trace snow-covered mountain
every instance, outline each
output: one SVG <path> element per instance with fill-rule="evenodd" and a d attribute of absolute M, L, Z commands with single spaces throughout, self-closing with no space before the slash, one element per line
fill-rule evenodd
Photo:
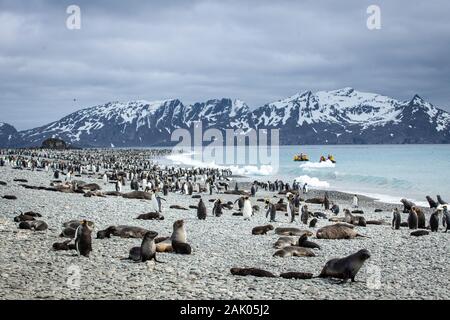
<path fill-rule="evenodd" d="M 401 101 L 378 94 L 359 92 L 351 88 L 344 88 L 340 90 L 299 93 L 285 99 L 270 103 L 251 111 L 245 103 L 239 100 L 217 99 L 186 105 L 177 99 L 151 102 L 143 101 L 132 101 L 127 103 L 113 102 L 80 110 L 47 125 L 17 133 L 13 127 L 4 124 L 8 130 L 0 128 L 1 146 L 38 146 L 45 138 L 58 137 L 76 146 L 108 147 L 147 146 L 166 145 L 170 144 L 171 133 L 178 128 L 192 129 L 193 122 L 201 121 L 204 129 L 210 128 L 225 129 L 273 128 L 280 129 L 280 144 L 329 144 L 402 143 L 450 143 L 450 114 L 433 106 L 416 95 L 409 101 Z M 2 143 L 6 136 L 10 144 Z"/>
<path fill-rule="evenodd" d="M 15 147 L 19 145 L 23 144 L 21 137 L 17 131 L 14 127 L 6 123 L 0 122 L 0 148 L 4 148 Z"/>

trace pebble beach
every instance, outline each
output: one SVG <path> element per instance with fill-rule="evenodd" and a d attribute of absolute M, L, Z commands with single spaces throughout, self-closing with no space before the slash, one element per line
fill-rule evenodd
<path fill-rule="evenodd" d="M 280 237 L 270 230 L 267 235 L 252 235 L 252 227 L 269 224 L 265 214 L 264 203 L 256 200 L 268 198 L 275 199 L 284 197 L 273 192 L 259 191 L 250 201 L 261 208 L 248 222 L 241 216 L 232 216 L 233 210 L 225 210 L 221 217 L 211 216 L 212 203 L 208 200 L 220 198 L 225 201 L 235 201 L 239 196 L 222 194 L 201 194 L 208 211 L 207 220 L 198 220 L 195 209 L 184 210 L 170 209 L 170 205 L 177 204 L 186 207 L 198 204 L 198 200 L 188 195 L 172 193 L 164 197 L 162 213 L 165 220 L 136 220 L 137 215 L 151 211 L 149 201 L 110 196 L 102 197 L 85 197 L 81 194 L 26 189 L 13 179 L 26 179 L 30 185 L 49 187 L 53 173 L 42 171 L 19 170 L 0 166 L 0 179 L 7 185 L 0 185 L 0 299 L 266 299 L 270 300 L 337 299 L 447 299 L 450 295 L 449 265 L 450 259 L 450 233 L 443 233 L 443 229 L 421 237 L 412 237 L 408 228 L 393 230 L 390 225 L 392 208 L 403 206 L 378 202 L 360 195 L 359 209 L 363 210 L 365 219 L 384 220 L 385 224 L 354 228 L 365 236 L 349 240 L 329 240 L 309 238 L 321 246 L 321 250 L 314 249 L 316 257 L 274 257 L 273 243 Z M 125 259 L 131 247 L 140 245 L 142 239 L 126 239 L 118 237 L 107 239 L 95 239 L 96 232 L 112 225 L 129 225 L 143 227 L 157 232 L 162 236 L 171 236 L 173 221 L 184 218 L 188 241 L 193 251 L 191 255 L 180 255 L 172 253 L 158 253 L 157 258 L 165 263 L 146 262 L 138 264 Z M 288 271 L 307 272 L 317 275 L 328 260 L 349 255 L 361 249 L 368 249 L 372 255 L 356 276 L 357 282 L 340 284 L 333 280 L 316 278 L 303 280 L 235 276 L 230 273 L 231 267 L 252 267 L 264 269 L 277 275 Z M 94 221 L 93 250 L 89 258 L 77 255 L 75 251 L 53 251 L 52 244 L 59 241 L 63 222 L 75 219 L 86 219 Z M 21 211 L 37 211 L 50 227 L 45 231 L 19 230 L 13 219 Z M 277 222 L 271 224 L 275 227 L 294 227 L 315 232 L 319 228 L 332 223 L 326 219 L 319 219 L 315 228 L 310 228 L 297 220 L 291 224 L 283 212 L 277 212 Z M 344 208 L 351 208 L 352 195 L 329 190 L 329 198 L 341 207 L 340 217 Z M 114 190 L 114 184 L 104 184 L 101 178 L 84 176 L 76 179 L 99 184 L 104 192 Z M 322 190 L 311 190 L 306 197 L 324 196 Z M 311 211 L 324 211 L 321 205 L 312 204 Z M 238 180 L 243 189 L 247 188 L 245 177 Z M 16 195 L 16 200 L 3 199 L 2 195 Z M 428 222 L 431 209 L 423 208 Z M 406 221 L 407 214 L 402 213 L 402 221 Z M 131 191 L 127 185 L 123 192 Z"/>

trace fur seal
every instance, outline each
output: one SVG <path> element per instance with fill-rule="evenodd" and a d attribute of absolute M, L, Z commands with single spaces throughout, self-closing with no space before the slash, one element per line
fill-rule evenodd
<path fill-rule="evenodd" d="M 191 254 L 192 250 L 190 245 L 187 243 L 180 242 L 175 240 L 172 240 L 172 246 L 173 252 L 175 252 L 177 254 Z"/>
<path fill-rule="evenodd" d="M 34 216 L 22 213 L 21 213 L 17 216 L 13 218 L 14 222 L 29 221 L 36 220 Z"/>
<path fill-rule="evenodd" d="M 48 226 L 46 222 L 41 220 L 29 220 L 27 221 L 23 221 L 19 223 L 19 229 L 29 229 L 35 231 L 44 231 L 48 229 Z"/>
<path fill-rule="evenodd" d="M 65 227 L 59 236 L 60 237 L 66 237 L 72 239 L 75 237 L 76 229 L 69 227 L 66 228 Z"/>
<path fill-rule="evenodd" d="M 431 214 L 429 222 L 430 228 L 432 232 L 437 232 L 439 228 L 439 213 L 440 212 L 436 211 Z"/>
<path fill-rule="evenodd" d="M 71 244 L 71 239 L 70 239 L 60 243 L 57 242 L 53 243 L 52 247 L 55 251 L 66 250 L 74 250 L 76 249 L 75 244 Z"/>
<path fill-rule="evenodd" d="M 309 279 L 313 278 L 313 274 L 312 273 L 296 272 L 285 272 L 287 273 L 282 273 L 281 272 L 280 277 L 287 279 Z"/>
<path fill-rule="evenodd" d="M 172 205 L 168 208 L 182 210 L 188 210 L 188 209 L 182 206 L 178 205 Z"/>
<path fill-rule="evenodd" d="M 153 259 L 156 262 L 161 262 L 156 259 L 156 248 L 155 239 L 158 233 L 153 231 L 148 231 L 144 236 L 140 247 L 134 247 L 130 249 L 128 258 L 136 262 L 145 262 Z"/>
<path fill-rule="evenodd" d="M 200 198 L 197 209 L 197 215 L 198 219 L 203 220 L 205 220 L 207 215 L 206 207 L 202 199 Z"/>
<path fill-rule="evenodd" d="M 398 209 L 396 207 L 393 211 L 392 228 L 396 230 L 399 230 L 401 225 L 401 215 Z"/>
<path fill-rule="evenodd" d="M 316 225 L 318 220 L 317 218 L 313 218 L 310 222 L 309 224 L 309 228 L 315 228 Z"/>
<path fill-rule="evenodd" d="M 306 198 L 305 203 L 318 204 L 323 204 L 324 200 L 323 198 L 309 198 L 311 199 L 307 199 Z"/>
<path fill-rule="evenodd" d="M 309 241 L 308 242 L 308 238 L 306 234 L 305 234 L 301 236 L 300 236 L 298 241 L 297 246 L 307 248 L 315 249 L 319 249 L 320 251 L 321 247 L 317 244 L 313 242 Z"/>
<path fill-rule="evenodd" d="M 265 277 L 277 277 L 272 273 L 261 269 L 255 268 L 239 268 L 235 267 L 230 269 L 231 274 L 241 276 L 246 276 Z"/>
<path fill-rule="evenodd" d="M 442 199 L 440 195 L 437 195 L 437 199 L 439 204 L 444 205 L 445 205 L 448 203 Z"/>
<path fill-rule="evenodd" d="M 86 257 L 89 257 L 90 253 L 92 250 L 92 241 L 91 236 L 92 230 L 89 226 L 86 220 L 83 220 L 78 228 L 77 227 L 75 238 L 75 247 L 79 255 L 82 255 Z"/>
<path fill-rule="evenodd" d="M 173 223 L 173 231 L 171 236 L 163 241 L 157 243 L 156 246 L 156 251 L 159 252 L 172 252 L 173 250 L 172 245 L 172 241 L 176 241 L 182 243 L 187 243 L 186 240 L 186 233 L 185 229 L 184 220 L 178 220 Z"/>
<path fill-rule="evenodd" d="M 401 203 L 402 203 L 404 207 L 403 209 L 403 213 L 409 213 L 413 206 L 414 208 L 415 204 L 412 202 L 404 198 L 402 200 L 401 198 Z"/>
<path fill-rule="evenodd" d="M 431 209 L 436 208 L 437 208 L 438 204 L 437 202 L 433 200 L 430 196 L 429 197 L 427 194 L 426 199 Z"/>
<path fill-rule="evenodd" d="M 298 242 L 292 237 L 281 237 L 274 243 L 273 247 L 277 249 L 281 249 L 285 247 L 294 245 Z"/>
<path fill-rule="evenodd" d="M 275 229 L 275 233 L 278 235 L 287 236 L 300 236 L 304 234 L 308 234 L 306 235 L 311 236 L 314 234 L 310 231 L 306 230 L 301 230 L 297 228 L 289 227 L 278 227 Z"/>
<path fill-rule="evenodd" d="M 252 234 L 255 235 L 266 235 L 268 231 L 273 230 L 274 228 L 273 226 L 269 224 L 270 225 L 258 226 L 253 228 L 252 230 Z"/>
<path fill-rule="evenodd" d="M 5 195 L 1 197 L 4 199 L 11 200 L 17 200 L 17 197 L 13 195 Z"/>
<path fill-rule="evenodd" d="M 345 284 L 349 278 L 353 282 L 355 281 L 355 277 L 362 266 L 366 260 L 370 258 L 370 252 L 366 249 L 362 249 L 355 253 L 343 258 L 338 258 L 329 260 L 325 265 L 320 273 L 319 278 L 335 278 L 342 279 Z"/>
<path fill-rule="evenodd" d="M 360 216 L 356 216 L 352 215 L 348 209 L 344 209 L 345 216 L 344 221 L 344 222 L 358 226 L 366 227 L 366 221 L 364 217 Z"/>
<path fill-rule="evenodd" d="M 148 220 L 164 220 L 164 216 L 162 215 L 158 212 L 151 212 L 147 213 L 141 214 L 135 219 Z"/>
<path fill-rule="evenodd" d="M 273 256 L 282 257 L 288 257 L 292 256 L 303 257 L 315 257 L 315 254 L 310 249 L 302 247 L 296 246 L 288 246 L 275 252 Z"/>
<path fill-rule="evenodd" d="M 7 186 L 7 183 L 3 181 L 0 181 L 0 185 L 5 186 Z"/>
<path fill-rule="evenodd" d="M 326 219 L 328 218 L 326 214 L 321 212 L 314 212 L 313 215 L 315 218 L 319 218 Z"/>
<path fill-rule="evenodd" d="M 410 210 L 409 213 L 407 223 L 408 221 L 408 225 L 409 229 L 417 229 L 418 227 L 418 218 L 417 214 L 415 210 Z"/>
<path fill-rule="evenodd" d="M 338 224 L 330 225 L 326 226 L 319 229 L 316 233 L 316 237 L 319 239 L 353 239 L 356 237 L 367 237 L 356 232 L 353 228 L 341 223 L 336 223 Z"/>
<path fill-rule="evenodd" d="M 118 236 L 122 238 L 143 238 L 144 236 L 149 230 L 144 228 L 132 226 L 123 225 L 119 225 L 117 226 L 109 226 L 107 229 L 98 231 L 97 234 L 97 238 L 99 239 L 110 238 L 111 235 Z"/>
<path fill-rule="evenodd" d="M 141 191 L 133 191 L 128 193 L 122 194 L 122 197 L 128 199 L 136 199 L 151 200 L 151 195 L 149 192 Z"/>
<path fill-rule="evenodd" d="M 352 210 L 351 213 L 356 214 L 364 214 L 364 211 L 359 209 L 355 210 Z"/>
<path fill-rule="evenodd" d="M 410 233 L 411 236 L 416 236 L 416 237 L 420 236 L 429 235 L 429 231 L 425 230 L 417 230 Z"/>

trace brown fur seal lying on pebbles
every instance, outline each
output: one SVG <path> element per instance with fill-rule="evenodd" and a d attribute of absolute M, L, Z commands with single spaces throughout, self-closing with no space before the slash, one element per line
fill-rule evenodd
<path fill-rule="evenodd" d="M 366 221 L 366 225 L 382 225 L 386 224 L 384 220 L 380 219 L 382 220 L 368 220 Z"/>
<path fill-rule="evenodd" d="M 325 213 L 321 212 L 314 212 L 312 215 L 316 218 L 318 218 L 327 219 L 328 217 Z"/>
<path fill-rule="evenodd" d="M 362 249 L 355 253 L 343 258 L 338 258 L 329 260 L 325 265 L 320 273 L 319 278 L 335 278 L 342 279 L 345 283 L 349 278 L 353 282 L 355 281 L 355 277 L 358 272 L 366 260 L 370 258 L 370 254 L 368 250 Z"/>
<path fill-rule="evenodd" d="M 310 221 L 309 226 L 309 228 L 315 228 L 316 225 L 318 220 L 316 219 L 318 218 L 314 218 Z"/>
<path fill-rule="evenodd" d="M 420 236 L 429 235 L 429 231 L 425 230 L 417 230 L 410 233 L 411 236 L 416 236 L 416 237 Z"/>
<path fill-rule="evenodd" d="M 346 223 L 353 224 L 353 225 L 365 227 L 366 225 L 366 221 L 364 217 L 360 216 L 356 216 L 352 215 L 348 209 L 344 209 L 345 216 L 344 220 Z"/>
<path fill-rule="evenodd" d="M 53 243 L 52 247 L 55 251 L 59 251 L 74 250 L 76 249 L 75 244 L 71 243 L 71 239 L 70 239 L 60 243 L 57 242 Z"/>
<path fill-rule="evenodd" d="M 321 247 L 317 244 L 313 242 L 309 241 L 308 242 L 308 238 L 306 234 L 305 234 L 301 236 L 300 237 L 298 241 L 297 246 L 302 247 L 315 249 L 319 249 L 320 251 Z"/>
<path fill-rule="evenodd" d="M 12 200 L 16 200 L 17 198 L 16 196 L 12 195 L 6 195 L 2 196 L 3 199 Z"/>
<path fill-rule="evenodd" d="M 180 210 L 188 210 L 188 209 L 182 206 L 178 205 L 172 205 L 168 208 Z"/>
<path fill-rule="evenodd" d="M 28 183 L 28 180 L 27 179 L 15 178 L 14 177 L 13 181 L 16 182 Z"/>
<path fill-rule="evenodd" d="M 156 244 L 156 248 L 157 252 L 172 252 L 173 250 L 172 245 L 172 241 L 176 241 L 182 243 L 186 243 L 186 233 L 185 229 L 184 220 L 178 220 L 174 222 L 173 227 L 173 231 L 171 237 L 167 239 Z"/>
<path fill-rule="evenodd" d="M 32 221 L 23 221 L 19 223 L 19 229 L 28 229 L 36 231 L 43 231 L 48 229 L 48 227 L 47 223 L 41 220 L 34 220 Z"/>
<path fill-rule="evenodd" d="M 306 235 L 311 236 L 313 235 L 311 231 L 305 230 L 301 230 L 297 228 L 289 227 L 279 227 L 275 229 L 275 233 L 278 235 L 289 236 L 300 236 L 304 234 L 308 234 Z"/>
<path fill-rule="evenodd" d="M 140 247 L 135 247 L 131 248 L 129 252 L 129 257 L 126 259 L 130 259 L 136 262 L 143 262 L 148 261 L 153 259 L 156 262 L 161 262 L 156 259 L 156 248 L 155 239 L 158 233 L 153 231 L 149 231 L 144 234 L 142 242 Z"/>
<path fill-rule="evenodd" d="M 352 210 L 351 213 L 356 214 L 364 214 L 364 211 L 359 209 L 355 210 Z"/>
<path fill-rule="evenodd" d="M 339 223 L 338 224 L 330 225 L 320 228 L 316 233 L 316 237 L 319 239 L 353 239 L 356 237 L 368 237 L 358 233 L 352 228 L 347 225 Z"/>
<path fill-rule="evenodd" d="M 122 194 L 122 197 L 128 199 L 138 199 L 151 200 L 151 193 L 142 191 L 133 191 L 128 193 Z"/>
<path fill-rule="evenodd" d="M 14 221 L 17 222 L 24 221 L 28 221 L 35 220 L 36 217 L 42 217 L 42 215 L 36 212 L 31 211 L 27 211 L 29 212 L 21 213 L 18 216 L 14 217 Z"/>
<path fill-rule="evenodd" d="M 292 256 L 303 257 L 315 257 L 316 255 L 310 249 L 302 247 L 296 246 L 288 246 L 276 251 L 273 256 L 282 257 L 288 257 Z"/>
<path fill-rule="evenodd" d="M 378 208 L 373 211 L 376 213 L 383 212 L 383 210 L 382 209 L 378 209 Z"/>
<path fill-rule="evenodd" d="M 149 230 L 144 228 L 133 226 L 123 225 L 120 225 L 116 226 L 109 226 L 107 229 L 98 231 L 97 234 L 97 238 L 99 239 L 110 238 L 111 235 L 116 236 L 118 236 L 122 238 L 143 238 L 144 236 Z"/>
<path fill-rule="evenodd" d="M 312 273 L 296 272 L 285 272 L 287 273 L 282 273 L 281 272 L 280 277 L 287 279 L 309 279 L 313 278 L 313 274 Z"/>
<path fill-rule="evenodd" d="M 150 220 L 164 220 L 164 216 L 162 215 L 158 212 L 151 212 L 147 213 L 141 214 L 135 219 Z"/>
<path fill-rule="evenodd" d="M 3 181 L 0 181 L 0 185 L 5 186 L 7 186 L 7 183 Z"/>
<path fill-rule="evenodd" d="M 235 267 L 230 269 L 231 274 L 241 276 L 246 276 L 265 277 L 277 277 L 272 273 L 261 269 L 255 268 L 239 268 Z"/>
<path fill-rule="evenodd" d="M 269 224 L 270 225 L 260 226 L 254 227 L 252 230 L 252 234 L 255 235 L 266 235 L 268 231 L 273 230 L 274 228 L 273 226 Z"/>
<path fill-rule="evenodd" d="M 281 237 L 274 243 L 273 247 L 277 249 L 281 249 L 286 247 L 289 246 L 295 245 L 297 242 L 297 240 L 293 237 Z"/>

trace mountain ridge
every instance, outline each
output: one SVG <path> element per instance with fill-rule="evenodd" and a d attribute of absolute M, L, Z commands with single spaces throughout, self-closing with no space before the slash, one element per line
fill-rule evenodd
<path fill-rule="evenodd" d="M 24 147 L 40 145 L 45 138 L 60 138 L 74 145 L 85 147 L 145 147 L 163 145 L 171 145 L 170 136 L 172 131 L 179 128 L 192 130 L 192 124 L 197 121 L 202 121 L 203 129 L 214 128 L 221 130 L 230 129 L 280 129 L 280 144 L 351 144 L 450 143 L 450 114 L 434 106 L 416 94 L 410 100 L 402 101 L 375 93 L 361 92 L 349 87 L 335 90 L 314 92 L 304 91 L 250 110 L 249 106 L 242 100 L 228 98 L 212 99 L 187 105 L 178 99 L 171 99 L 155 101 L 137 100 L 126 102 L 115 101 L 78 110 L 58 120 L 40 127 L 19 131 L 7 124 L 0 125 L 0 147 Z"/>

